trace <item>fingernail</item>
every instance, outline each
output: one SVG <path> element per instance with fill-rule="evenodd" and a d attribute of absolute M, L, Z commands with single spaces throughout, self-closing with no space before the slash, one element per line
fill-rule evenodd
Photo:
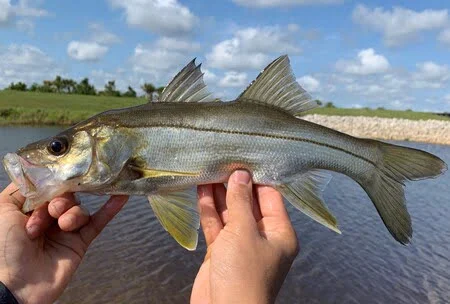
<path fill-rule="evenodd" d="M 236 183 L 240 184 L 244 184 L 247 185 L 250 181 L 251 177 L 249 173 L 247 171 L 243 170 L 238 170 L 233 173 L 233 179 Z"/>
<path fill-rule="evenodd" d="M 35 238 L 38 235 L 39 231 L 39 227 L 36 225 L 32 225 L 26 228 L 27 232 L 27 233 L 31 238 Z"/>
<path fill-rule="evenodd" d="M 58 200 L 57 201 L 53 201 L 51 204 L 51 207 L 56 214 L 61 215 L 63 210 L 63 202 Z"/>

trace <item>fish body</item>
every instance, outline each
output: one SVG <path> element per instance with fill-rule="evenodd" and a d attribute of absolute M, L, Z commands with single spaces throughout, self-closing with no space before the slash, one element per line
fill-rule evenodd
<path fill-rule="evenodd" d="M 185 103 L 181 104 L 165 103 L 155 103 L 123 110 L 114 110 L 99 115 L 86 125 L 74 129 L 90 131 L 92 125 L 102 126 L 93 132 L 107 137 L 108 142 L 127 142 L 127 149 L 121 162 L 137 159 L 141 162 L 141 167 L 175 173 L 155 178 L 141 179 L 124 178 L 116 180 L 108 188 L 103 184 L 99 190 L 106 194 L 131 193 L 146 195 L 149 191 L 172 190 L 193 185 L 225 182 L 234 169 L 246 169 L 253 173 L 254 183 L 276 186 L 295 180 L 296 176 L 315 168 L 337 171 L 354 177 L 363 174 L 377 156 L 373 141 L 361 140 L 310 122 L 296 118 L 282 110 L 262 104 L 242 103 L 235 101 L 223 103 Z M 113 163 L 117 157 L 117 153 L 111 153 L 104 162 Z M 185 173 L 177 176 L 176 172 Z"/>
<path fill-rule="evenodd" d="M 148 195 L 151 206 L 165 229 L 185 248 L 194 249 L 197 243 L 198 214 L 196 206 L 195 186 L 201 184 L 224 183 L 235 169 L 245 169 L 251 172 L 255 183 L 273 186 L 281 192 L 294 206 L 320 223 L 339 233 L 337 222 L 323 202 L 321 192 L 330 179 L 329 171 L 345 174 L 362 186 L 374 203 L 387 228 L 397 241 L 407 244 L 412 234 L 411 222 L 406 206 L 403 188 L 405 181 L 438 176 L 447 169 L 446 164 L 437 157 L 425 152 L 367 139 L 359 139 L 295 117 L 300 113 L 313 107 L 314 103 L 296 81 L 292 74 L 287 56 L 282 56 L 270 64 L 250 86 L 234 101 L 218 102 L 209 97 L 202 79 L 200 67 L 191 62 L 167 86 L 159 101 L 135 107 L 104 112 L 74 126 L 54 137 L 37 142 L 5 157 L 4 164 L 10 176 L 27 198 L 23 211 L 30 211 L 40 204 L 66 191 L 106 194 Z"/>

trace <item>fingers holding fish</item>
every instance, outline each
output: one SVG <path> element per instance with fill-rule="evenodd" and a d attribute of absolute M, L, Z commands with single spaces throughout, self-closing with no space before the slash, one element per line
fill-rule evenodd
<path fill-rule="evenodd" d="M 253 185 L 252 193 L 253 205 L 253 214 L 256 222 L 259 222 L 262 218 L 262 217 L 259 200 L 257 194 L 257 185 Z"/>
<path fill-rule="evenodd" d="M 49 203 L 48 208 L 49 213 L 53 218 L 57 219 L 63 215 L 64 213 L 70 209 L 75 206 L 80 205 L 80 203 L 73 193 L 66 193 L 54 199 Z"/>
<path fill-rule="evenodd" d="M 258 228 L 262 236 L 271 242 L 276 243 L 278 248 L 283 251 L 284 255 L 289 257 L 296 256 L 299 251 L 299 244 L 297 236 L 291 222 L 283 201 L 283 197 L 278 191 L 271 187 L 268 186 L 256 185 L 256 193 L 258 200 L 260 203 L 260 207 L 262 218 L 258 223 Z"/>
<path fill-rule="evenodd" d="M 90 219 L 90 215 L 88 210 L 82 206 L 74 206 L 68 210 L 58 218 L 58 224 L 61 230 L 68 232 L 76 231 L 84 226 L 89 223 Z"/>
<path fill-rule="evenodd" d="M 214 190 L 213 189 L 215 185 L 210 184 L 208 185 L 201 185 L 198 187 L 198 191 L 200 215 L 200 221 L 203 232 L 204 233 L 207 246 L 212 244 L 223 227 L 223 223 L 219 215 L 215 202 Z"/>
<path fill-rule="evenodd" d="M 50 227 L 54 220 L 50 215 L 48 211 L 48 203 L 44 203 L 46 204 L 40 206 L 33 211 L 31 215 L 26 224 L 26 230 L 28 235 L 32 240 L 44 234 L 46 230 Z"/>
<path fill-rule="evenodd" d="M 111 196 L 109 200 L 93 215 L 92 215 L 89 223 L 80 229 L 80 234 L 82 239 L 85 244 L 89 245 L 101 232 L 106 226 L 115 216 L 122 208 L 127 202 L 129 197 L 124 195 L 118 195 L 114 196 Z"/>
<path fill-rule="evenodd" d="M 213 192 L 216 209 L 219 215 L 221 220 L 224 225 L 227 223 L 228 217 L 228 211 L 226 201 L 226 192 L 227 192 L 226 188 L 224 184 L 213 184 Z"/>
<path fill-rule="evenodd" d="M 25 197 L 21 195 L 18 188 L 14 183 L 10 183 L 0 194 L 0 205 L 14 205 L 19 209 L 21 209 L 25 201 Z"/>
<path fill-rule="evenodd" d="M 252 231 L 256 231 L 256 222 L 253 213 L 253 206 L 252 183 L 250 174 L 244 170 L 237 170 L 231 175 L 229 179 L 226 197 L 227 205 L 229 214 L 229 218 L 226 226 L 230 225 L 231 229 L 236 229 L 236 233 L 244 232 L 247 233 Z"/>
<path fill-rule="evenodd" d="M 260 203 L 260 210 L 262 217 L 275 217 L 280 219 L 284 221 L 289 219 L 285 206 L 283 202 L 283 198 L 281 194 L 275 189 L 271 187 L 267 186 L 259 185 L 255 185 L 255 193 L 257 198 Z"/>

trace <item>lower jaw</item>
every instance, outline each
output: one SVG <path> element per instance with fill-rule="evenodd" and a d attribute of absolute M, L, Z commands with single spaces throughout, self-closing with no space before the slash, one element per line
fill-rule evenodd
<path fill-rule="evenodd" d="M 28 197 L 33 196 L 37 189 L 35 185 L 25 173 L 24 170 L 22 160 L 18 155 L 11 154 L 7 154 L 4 159 L 3 163 L 6 171 L 11 180 L 19 189 L 19 191 L 23 196 Z"/>

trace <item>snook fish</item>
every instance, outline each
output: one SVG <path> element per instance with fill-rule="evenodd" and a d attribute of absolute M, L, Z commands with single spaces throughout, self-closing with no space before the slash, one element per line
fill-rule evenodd
<path fill-rule="evenodd" d="M 448 168 L 440 158 L 426 152 L 373 140 L 356 138 L 295 117 L 317 105 L 296 81 L 287 56 L 281 56 L 265 68 L 253 83 L 235 101 L 223 102 L 211 97 L 203 81 L 203 73 L 194 60 L 179 72 L 162 93 L 158 101 L 135 107 L 108 111 L 94 116 L 53 137 L 38 141 L 4 157 L 4 165 L 10 177 L 27 199 L 22 212 L 29 212 L 41 204 L 65 192 L 85 192 L 99 194 L 123 194 L 147 196 L 157 217 L 166 230 L 186 249 L 196 249 L 199 224 L 195 186 L 201 184 L 224 183 L 234 169 L 246 169 L 251 172 L 255 183 L 273 186 L 298 209 L 318 222 L 339 233 L 336 220 L 324 204 L 321 193 L 330 179 L 329 170 L 347 175 L 359 184 L 371 199 L 388 230 L 397 241 L 407 245 L 412 235 L 411 220 L 405 205 L 404 181 L 436 177 Z"/>

